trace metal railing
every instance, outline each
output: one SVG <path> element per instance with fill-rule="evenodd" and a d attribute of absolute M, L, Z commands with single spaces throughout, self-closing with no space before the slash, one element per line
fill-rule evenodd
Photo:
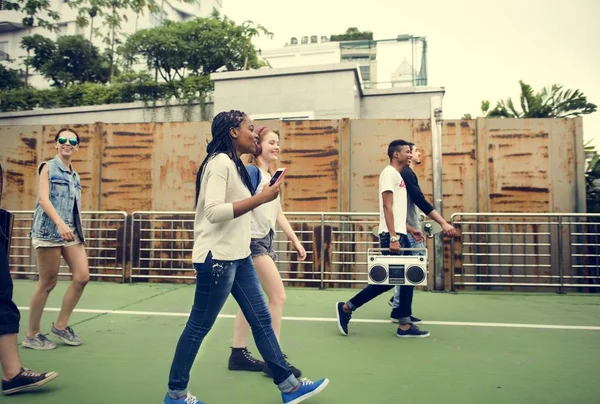
<path fill-rule="evenodd" d="M 307 253 L 307 259 L 299 262 L 295 249 L 282 231 L 278 230 L 274 242 L 274 249 L 277 254 L 276 262 L 284 281 L 302 284 L 317 284 L 321 287 L 338 284 L 366 283 L 366 249 L 378 246 L 378 241 L 372 234 L 372 228 L 378 224 L 378 213 L 358 213 L 286 212 L 286 216 Z M 178 280 L 190 280 L 195 278 L 191 259 L 193 243 L 193 212 L 134 212 L 131 216 L 130 248 L 131 266 L 130 281 L 145 279 Z"/>
<path fill-rule="evenodd" d="M 124 279 L 126 264 L 125 248 L 127 231 L 127 213 L 115 211 L 83 211 L 82 216 L 82 222 L 86 243 L 86 248 L 91 278 L 117 278 Z M 33 217 L 33 211 L 11 211 L 14 216 L 12 240 L 9 257 L 9 261 L 13 276 L 20 278 L 38 277 L 36 258 L 29 236 Z M 58 276 L 71 276 L 66 264 L 62 258 Z"/>
<path fill-rule="evenodd" d="M 452 224 L 456 227 L 460 237 L 451 242 L 451 289 L 502 290 L 529 290 L 537 288 L 541 290 L 553 289 L 563 294 L 564 290 L 598 292 L 600 285 L 600 214 L 550 213 L 457 213 L 451 216 Z"/>
<path fill-rule="evenodd" d="M 559 290 L 600 292 L 600 214 L 565 214 L 457 213 L 452 216 L 452 222 L 459 234 L 451 243 L 451 289 L 502 290 L 547 290 L 551 288 Z M 194 280 L 192 257 L 194 212 L 134 212 L 129 219 L 125 212 L 83 212 L 91 276 L 95 278 L 118 278 L 122 281 L 137 282 L 161 281 L 190 282 Z M 306 261 L 299 261 L 294 247 L 281 230 L 277 230 L 274 245 L 277 256 L 276 261 L 283 280 L 295 286 L 316 286 L 322 288 L 367 283 L 366 255 L 369 248 L 378 247 L 378 238 L 371 232 L 379 221 L 377 213 L 323 212 L 286 212 L 286 216 L 307 253 Z M 35 277 L 37 273 L 35 258 L 28 235 L 31 225 L 33 211 L 13 211 L 15 218 L 10 257 L 11 268 L 15 277 Z M 70 276 L 63 261 L 60 274 Z"/>

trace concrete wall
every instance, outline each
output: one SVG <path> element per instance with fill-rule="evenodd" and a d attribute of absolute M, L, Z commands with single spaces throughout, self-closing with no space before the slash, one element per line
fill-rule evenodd
<path fill-rule="evenodd" d="M 175 101 L 170 101 L 168 107 L 162 101 L 153 106 L 149 103 L 131 103 L 4 113 L 0 113 L 0 125 L 20 125 L 59 124 L 66 122 L 83 124 L 99 122 L 108 123 L 189 122 L 208 120 L 220 111 L 232 109 L 242 110 L 258 120 L 284 119 L 430 119 L 431 97 L 443 97 L 444 88 L 420 87 L 363 90 L 356 63 L 338 63 L 327 65 L 217 73 L 212 75 L 215 87 L 213 94 L 202 111 L 199 105 L 181 106 Z"/>
<path fill-rule="evenodd" d="M 240 72 L 217 73 L 211 76 L 215 84 L 214 99 L 214 111 L 238 109 L 261 119 L 280 118 L 357 118 L 361 115 L 355 101 L 356 70 L 340 64 L 316 66 L 309 69 L 300 67 L 292 68 L 268 69 Z"/>
<path fill-rule="evenodd" d="M 309 66 L 325 64 L 339 63 L 341 59 L 341 51 L 339 42 L 328 42 L 315 44 L 288 46 L 282 48 L 262 51 L 260 58 L 269 63 L 271 67 L 276 68 L 304 66 Z"/>
<path fill-rule="evenodd" d="M 413 88 L 405 89 L 396 88 L 388 90 L 365 90 L 364 95 L 361 101 L 361 118 L 364 119 L 426 119 L 430 118 L 430 105 L 432 96 L 436 96 L 443 95 L 443 91 L 439 90 L 416 92 Z"/>
<path fill-rule="evenodd" d="M 242 110 L 259 119 L 333 119 L 337 118 L 364 119 L 430 119 L 431 96 L 443 96 L 444 88 L 420 87 L 363 90 L 357 64 L 349 62 L 315 66 L 256 70 L 250 71 L 217 73 L 210 76 L 215 84 L 214 100 L 215 112 L 232 108 Z"/>
<path fill-rule="evenodd" d="M 156 106 L 140 102 L 134 103 L 118 104 L 52 109 L 43 109 L 31 111 L 0 113 L 0 126 L 17 125 L 41 125 L 62 124 L 66 122 L 77 124 L 86 124 L 99 122 L 108 123 L 136 123 L 159 122 L 194 122 L 207 120 L 213 116 L 213 103 L 208 101 L 202 109 L 198 104 L 182 106 L 174 102 L 167 105 L 163 102 L 156 103 Z"/>

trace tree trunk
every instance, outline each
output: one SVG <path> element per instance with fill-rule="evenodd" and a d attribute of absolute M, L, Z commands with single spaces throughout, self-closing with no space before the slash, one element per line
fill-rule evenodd
<path fill-rule="evenodd" d="M 115 33 L 115 27 L 114 24 L 111 30 L 111 43 L 110 62 L 110 66 L 109 83 L 112 83 L 112 79 L 114 74 L 114 53 Z M 114 5 L 113 8 L 113 17 L 114 17 L 116 10 Z"/>

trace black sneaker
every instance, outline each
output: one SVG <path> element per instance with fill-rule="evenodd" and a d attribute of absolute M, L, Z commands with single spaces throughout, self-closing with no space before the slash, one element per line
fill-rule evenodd
<path fill-rule="evenodd" d="M 389 299 L 388 303 L 390 307 L 393 307 L 393 302 L 394 296 L 393 296 Z"/>
<path fill-rule="evenodd" d="M 405 331 L 400 329 L 399 327 L 397 330 L 397 337 L 408 338 L 426 338 L 430 336 L 430 334 L 428 331 L 424 331 L 420 330 L 417 326 L 411 324 L 410 328 L 409 329 Z"/>
<path fill-rule="evenodd" d="M 246 347 L 242 348 L 233 348 L 229 360 L 228 369 L 234 371 L 244 371 L 259 372 L 263 370 L 265 363 L 253 357 Z"/>
<path fill-rule="evenodd" d="M 39 387 L 51 381 L 57 377 L 59 373 L 53 372 L 37 373 L 25 368 L 23 368 L 19 374 L 9 381 L 2 380 L 2 390 L 3 394 L 8 395 L 22 391 Z"/>
<path fill-rule="evenodd" d="M 289 363 L 287 355 L 284 354 L 284 359 L 287 366 L 294 375 L 297 378 L 301 377 L 302 373 L 301 370 L 300 370 Z M 263 369 L 263 373 L 272 378 L 274 377 L 273 374 L 267 364 L 265 362 Z"/>
<path fill-rule="evenodd" d="M 413 324 L 417 324 L 422 322 L 423 321 L 419 318 L 415 317 L 411 315 L 410 317 L 412 325 Z M 392 312 L 390 315 L 390 321 L 394 323 L 398 323 L 399 322 L 399 318 L 395 317 L 395 315 L 392 310 Z"/>
<path fill-rule="evenodd" d="M 348 324 L 351 318 L 352 313 L 346 313 L 343 309 L 345 302 L 336 302 L 336 314 L 338 327 L 342 335 L 347 336 L 348 334 Z"/>

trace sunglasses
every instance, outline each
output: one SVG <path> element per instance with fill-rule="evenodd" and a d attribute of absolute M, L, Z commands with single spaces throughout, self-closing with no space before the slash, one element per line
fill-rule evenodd
<path fill-rule="evenodd" d="M 58 143 L 62 145 L 67 143 L 67 140 L 71 146 L 77 146 L 79 142 L 78 141 L 78 140 L 74 138 L 70 138 L 68 139 L 65 137 L 60 137 L 57 139 Z"/>

